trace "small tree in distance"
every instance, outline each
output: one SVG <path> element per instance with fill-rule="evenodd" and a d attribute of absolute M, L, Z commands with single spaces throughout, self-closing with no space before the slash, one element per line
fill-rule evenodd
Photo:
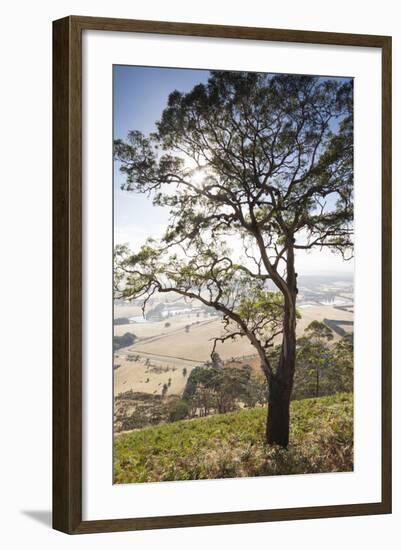
<path fill-rule="evenodd" d="M 302 338 L 298 339 L 298 360 L 305 365 L 304 369 L 307 375 L 310 373 L 314 375 L 314 390 L 313 395 L 318 398 L 321 394 L 320 385 L 321 373 L 323 369 L 328 370 L 330 366 L 330 352 L 327 343 L 333 340 L 334 336 L 332 330 L 323 323 L 316 321 L 312 321 L 305 330 L 305 334 Z"/>
<path fill-rule="evenodd" d="M 154 134 L 146 136 L 134 130 L 129 133 L 126 141 L 115 140 L 115 158 L 125 179 L 123 190 L 152 195 L 154 205 L 169 208 L 171 221 L 160 242 L 148 241 L 136 254 L 123 247 L 117 247 L 115 253 L 116 297 L 149 299 L 155 293 L 174 293 L 200 302 L 223 316 L 227 334 L 219 339 L 246 337 L 257 352 L 269 388 L 266 442 L 287 446 L 289 441 L 289 406 L 296 364 L 296 308 L 297 292 L 296 252 L 302 250 L 329 248 L 349 257 L 352 251 L 353 187 L 353 153 L 352 80 L 328 79 L 320 77 L 213 71 L 206 85 L 200 83 L 188 93 L 172 92 Z M 268 349 L 279 336 L 281 341 L 277 363 L 270 362 Z M 229 247 L 235 241 L 235 250 Z"/>

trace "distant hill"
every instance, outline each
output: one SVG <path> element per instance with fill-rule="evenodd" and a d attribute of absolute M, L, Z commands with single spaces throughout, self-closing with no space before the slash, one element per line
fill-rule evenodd
<path fill-rule="evenodd" d="M 245 409 L 236 412 L 176 422 L 115 435 L 114 482 L 120 483 L 264 476 L 271 475 L 353 471 L 353 394 L 338 394 L 333 396 L 295 401 L 291 405 L 291 444 L 287 450 L 264 446 L 266 408 Z"/>

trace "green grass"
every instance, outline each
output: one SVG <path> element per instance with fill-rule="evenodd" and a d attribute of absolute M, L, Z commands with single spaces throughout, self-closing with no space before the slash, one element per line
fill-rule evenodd
<path fill-rule="evenodd" d="M 265 446 L 264 441 L 266 408 L 247 409 L 236 412 L 161 425 L 115 436 L 114 457 L 114 478 L 116 483 L 123 483 L 220 478 L 344 471 L 353 471 L 353 401 L 352 394 L 338 394 L 333 396 L 291 402 L 291 427 L 290 444 L 287 450 L 274 446 Z"/>

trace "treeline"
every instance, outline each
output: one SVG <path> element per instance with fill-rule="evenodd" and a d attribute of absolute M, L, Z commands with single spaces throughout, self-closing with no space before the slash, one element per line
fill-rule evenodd
<path fill-rule="evenodd" d="M 197 416 L 203 417 L 212 414 L 227 413 L 243 407 L 249 408 L 266 405 L 268 398 L 268 385 L 264 376 L 256 372 L 248 365 L 236 367 L 224 365 L 216 352 L 210 364 L 193 369 L 188 379 L 181 399 L 170 402 L 169 420 L 174 421 Z M 348 334 L 332 345 L 334 335 L 331 329 L 322 323 L 314 321 L 307 328 L 304 336 L 297 340 L 297 366 L 292 394 L 292 400 L 331 395 L 336 393 L 353 392 L 353 334 Z M 269 356 L 272 366 L 278 362 L 280 347 L 272 348 Z"/>
<path fill-rule="evenodd" d="M 332 343 L 334 336 L 333 331 L 323 323 L 314 320 L 307 328 L 303 337 L 297 339 L 297 366 L 294 379 L 294 385 L 291 399 L 300 399 L 312 397 L 320 397 L 337 393 L 353 391 L 353 333 L 347 333 L 338 342 Z"/>

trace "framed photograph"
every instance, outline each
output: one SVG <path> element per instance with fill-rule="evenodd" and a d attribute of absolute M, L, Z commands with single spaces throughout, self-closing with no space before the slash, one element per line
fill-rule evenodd
<path fill-rule="evenodd" d="M 53 527 L 70 534 L 391 513 L 391 37 L 72 16 L 54 22 L 53 43 L 53 254 L 54 342 L 53 383 Z"/>

